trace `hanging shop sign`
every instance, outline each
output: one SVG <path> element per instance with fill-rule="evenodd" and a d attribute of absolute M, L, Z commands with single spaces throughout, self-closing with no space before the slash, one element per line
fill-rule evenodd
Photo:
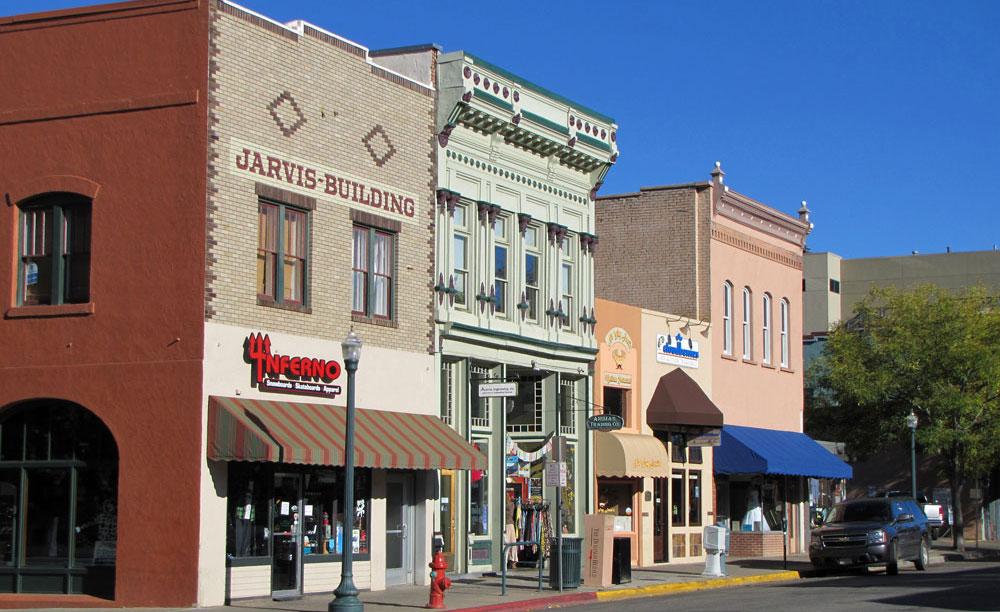
<path fill-rule="evenodd" d="M 690 368 L 699 368 L 699 344 L 690 338 L 685 338 L 682 334 L 678 333 L 672 337 L 667 334 L 658 334 L 656 344 L 656 360 L 660 363 Z"/>
<path fill-rule="evenodd" d="M 688 438 L 686 442 L 686 446 L 713 447 L 721 445 L 721 429 L 711 429 L 693 437 Z"/>
<path fill-rule="evenodd" d="M 612 414 L 600 414 L 598 415 L 593 415 L 587 418 L 586 426 L 588 430 L 609 431 L 622 429 L 624 425 L 624 419 L 620 416 Z"/>
<path fill-rule="evenodd" d="M 417 197 L 394 188 L 368 180 L 346 174 L 339 170 L 312 163 L 250 143 L 234 139 L 231 143 L 229 169 L 254 180 L 312 197 L 328 199 L 356 209 L 379 213 L 404 222 L 414 222 L 418 214 Z"/>
<path fill-rule="evenodd" d="M 245 349 L 244 359 L 251 367 L 251 384 L 261 392 L 281 393 L 333 398 L 341 394 L 341 386 L 332 384 L 340 376 L 342 368 L 339 362 L 329 359 L 282 355 L 272 352 L 269 335 L 257 333 L 248 335 L 244 343 Z"/>
<path fill-rule="evenodd" d="M 478 386 L 479 398 L 501 397 L 515 397 L 517 394 L 517 382 L 501 382 L 499 383 L 483 383 Z"/>

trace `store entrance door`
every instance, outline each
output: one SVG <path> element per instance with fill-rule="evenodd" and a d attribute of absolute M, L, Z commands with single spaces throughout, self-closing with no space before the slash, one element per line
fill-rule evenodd
<path fill-rule="evenodd" d="M 668 486 L 669 478 L 654 478 L 653 491 L 654 495 L 653 536 L 654 562 L 659 563 L 669 561 L 669 523 Z"/>
<path fill-rule="evenodd" d="M 301 516 L 300 511 L 302 476 L 298 474 L 276 473 L 274 477 L 274 501 L 273 516 L 271 577 L 272 585 L 272 599 L 279 600 L 298 598 L 302 595 L 301 584 L 302 566 L 300 552 L 302 548 L 301 537 Z"/>
<path fill-rule="evenodd" d="M 413 550 L 411 533 L 414 521 L 413 486 L 413 479 L 410 474 L 388 474 L 386 484 L 386 585 L 413 584 Z"/>
<path fill-rule="evenodd" d="M 456 506 L 455 493 L 455 472 L 451 470 L 440 470 L 440 497 L 439 501 L 440 511 L 440 522 L 439 527 L 443 540 L 443 553 L 449 568 L 456 568 L 455 559 L 455 514 L 454 510 Z"/>

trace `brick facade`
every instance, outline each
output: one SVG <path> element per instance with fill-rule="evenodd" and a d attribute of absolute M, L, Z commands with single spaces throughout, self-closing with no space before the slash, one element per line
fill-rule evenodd
<path fill-rule="evenodd" d="M 434 89 L 401 77 L 369 62 L 364 48 L 298 21 L 285 27 L 226 3 L 214 2 L 212 16 L 210 92 L 209 223 L 205 315 L 208 322 L 253 326 L 322 338 L 342 338 L 352 323 L 366 343 L 408 351 L 430 353 L 433 342 L 432 311 L 434 146 Z M 352 210 L 360 213 L 323 189 L 305 190 L 299 177 L 252 176 L 235 168 L 235 156 L 244 145 L 272 155 L 413 197 L 416 213 L 400 225 L 394 274 L 395 321 L 388 325 L 352 318 Z M 299 310 L 258 304 L 255 286 L 259 196 L 264 182 L 272 197 L 284 191 L 315 198 L 315 210 L 311 211 L 307 271 L 307 303 Z M 395 220 L 399 216 L 366 207 L 365 215 Z"/>

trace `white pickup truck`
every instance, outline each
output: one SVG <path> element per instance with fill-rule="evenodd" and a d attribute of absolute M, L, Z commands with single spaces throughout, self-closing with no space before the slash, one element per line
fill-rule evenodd
<path fill-rule="evenodd" d="M 925 495 L 920 495 L 917 500 L 925 514 L 927 518 L 928 526 L 932 539 L 936 539 L 941 532 L 945 522 L 945 517 L 944 508 L 934 500 L 930 500 Z"/>

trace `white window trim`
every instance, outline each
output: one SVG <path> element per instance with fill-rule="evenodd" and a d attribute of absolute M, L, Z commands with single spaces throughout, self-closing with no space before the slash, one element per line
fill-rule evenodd
<path fill-rule="evenodd" d="M 763 297 L 762 330 L 762 362 L 766 364 L 771 364 L 772 358 L 771 352 L 772 346 L 771 329 L 772 307 L 772 300 L 770 294 L 765 293 Z"/>
<path fill-rule="evenodd" d="M 780 364 L 782 368 L 789 368 L 789 353 L 790 349 L 789 342 L 789 304 L 787 299 L 781 299 L 780 314 L 780 333 L 781 337 L 780 348 Z"/>
<path fill-rule="evenodd" d="M 752 293 L 749 287 L 744 287 L 742 293 L 742 306 L 743 310 L 742 329 L 742 356 L 744 360 L 752 360 Z"/>
<path fill-rule="evenodd" d="M 731 282 L 725 281 L 723 291 L 723 354 L 732 356 L 733 352 L 733 339 L 732 316 L 732 294 L 733 286 Z"/>

